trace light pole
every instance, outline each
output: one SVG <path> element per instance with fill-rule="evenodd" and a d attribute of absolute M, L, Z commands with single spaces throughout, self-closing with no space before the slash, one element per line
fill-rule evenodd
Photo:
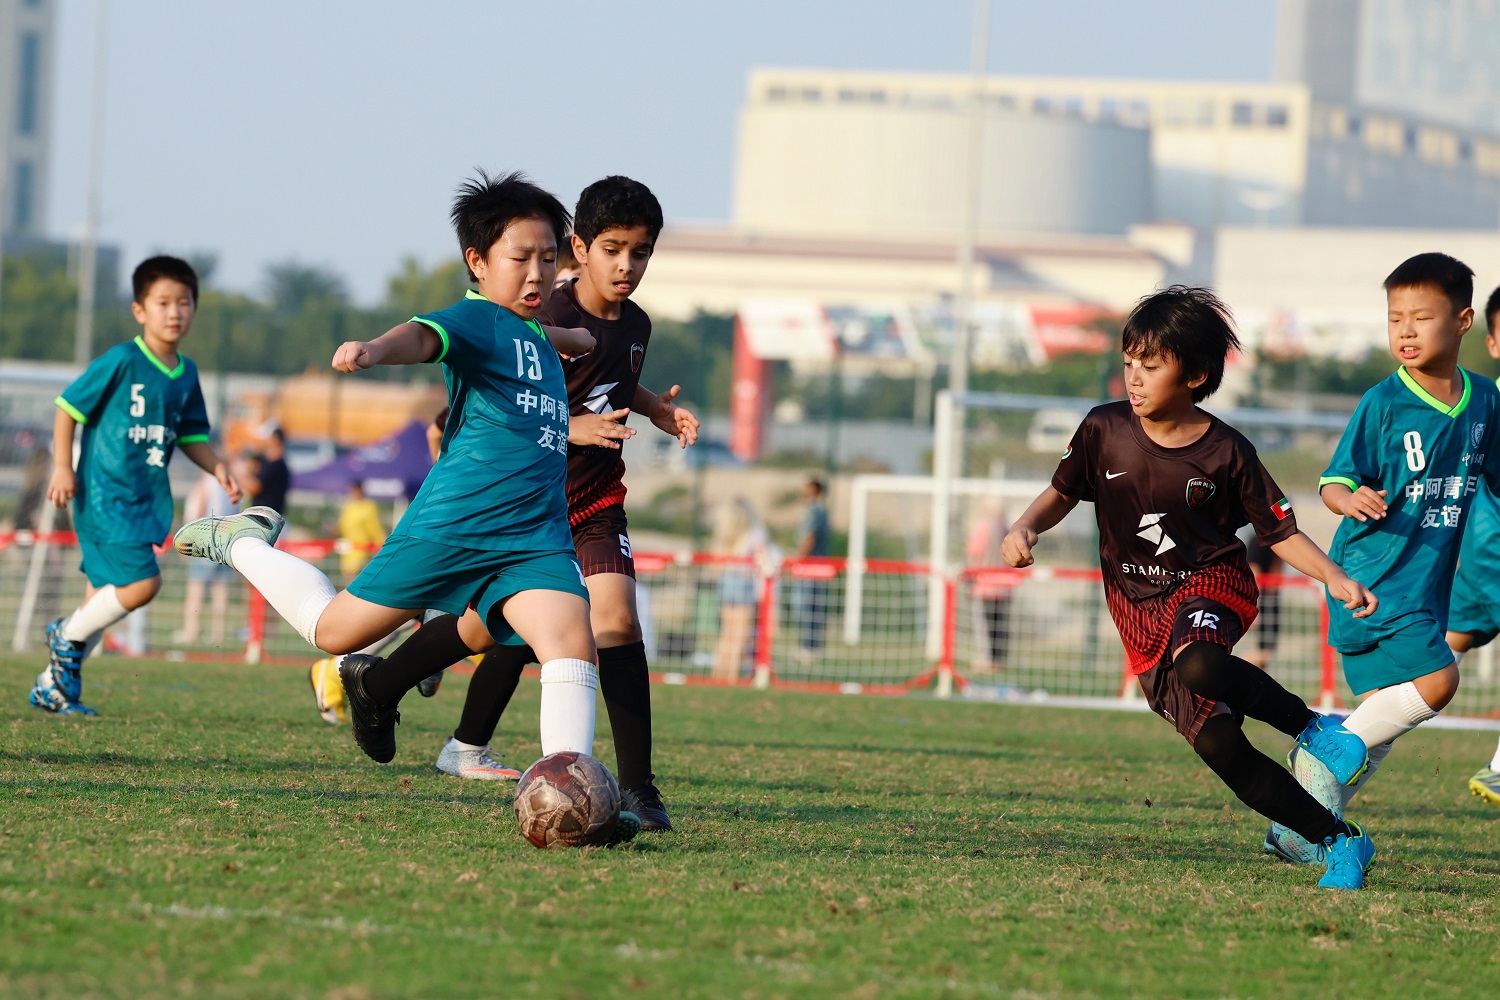
<path fill-rule="evenodd" d="M 106 97 L 109 0 L 98 0 L 94 66 L 94 90 L 92 102 L 90 146 L 86 213 L 79 264 L 78 308 L 75 320 L 74 363 L 82 368 L 91 360 L 97 277 L 98 239 Z"/>

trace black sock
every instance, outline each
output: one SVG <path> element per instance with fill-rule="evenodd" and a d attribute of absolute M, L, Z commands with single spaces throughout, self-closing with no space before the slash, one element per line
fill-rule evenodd
<path fill-rule="evenodd" d="M 625 645 L 598 649 L 600 685 L 611 726 L 616 752 L 619 784 L 624 787 L 637 788 L 652 782 L 654 775 L 651 768 L 652 748 L 651 700 L 647 661 L 643 640 Z"/>
<path fill-rule="evenodd" d="M 405 693 L 432 674 L 465 658 L 473 653 L 458 635 L 458 618 L 452 615 L 443 615 L 422 626 L 393 652 L 365 674 L 365 689 L 384 708 L 396 707 Z"/>
<path fill-rule="evenodd" d="M 483 746 L 491 742 L 504 711 L 514 694 L 526 665 L 536 660 L 530 646 L 500 645 L 488 652 L 477 667 L 470 683 L 459 723 L 453 735 L 461 743 Z"/>
<path fill-rule="evenodd" d="M 1262 815 L 1291 829 L 1314 844 L 1336 834 L 1349 832 L 1348 828 L 1304 789 L 1288 771 L 1255 748 L 1232 715 L 1214 715 L 1205 722 L 1194 743 L 1194 750 L 1235 794 L 1245 804 Z"/>
<path fill-rule="evenodd" d="M 1235 712 L 1267 723 L 1285 734 L 1296 736 L 1316 714 L 1296 695 L 1288 691 L 1266 672 L 1238 657 L 1232 656 L 1224 646 L 1205 641 L 1196 641 L 1189 644 L 1174 660 L 1174 667 L 1185 688 L 1199 696 L 1224 703 Z"/>

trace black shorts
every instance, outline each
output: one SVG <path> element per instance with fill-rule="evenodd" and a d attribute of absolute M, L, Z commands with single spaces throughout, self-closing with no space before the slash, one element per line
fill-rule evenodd
<path fill-rule="evenodd" d="M 628 532 L 626 513 L 622 505 L 612 504 L 596 512 L 571 528 L 577 557 L 584 577 L 608 573 L 624 574 L 634 579 L 636 575 Z"/>
<path fill-rule="evenodd" d="M 1237 714 L 1227 705 L 1194 694 L 1183 685 L 1172 665 L 1172 652 L 1193 641 L 1208 641 L 1232 649 L 1243 634 L 1244 627 L 1239 615 L 1227 606 L 1198 596 L 1183 602 L 1174 616 L 1171 641 L 1166 655 L 1153 667 L 1137 676 L 1145 698 L 1152 711 L 1170 721 L 1191 746 L 1207 719 L 1218 714 Z"/>

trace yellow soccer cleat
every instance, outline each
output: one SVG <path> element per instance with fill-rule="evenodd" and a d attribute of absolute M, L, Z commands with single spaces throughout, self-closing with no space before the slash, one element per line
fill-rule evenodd
<path fill-rule="evenodd" d="M 318 712 L 325 722 L 335 725 L 348 724 L 349 720 L 343 684 L 339 673 L 337 657 L 328 657 L 315 661 L 310 670 L 310 680 Z"/>
<path fill-rule="evenodd" d="M 1488 767 L 1480 769 L 1469 781 L 1468 786 L 1472 794 L 1492 804 L 1500 805 L 1500 772 Z"/>

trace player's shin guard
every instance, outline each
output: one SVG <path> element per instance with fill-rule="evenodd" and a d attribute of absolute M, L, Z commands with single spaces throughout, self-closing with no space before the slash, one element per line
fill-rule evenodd
<path fill-rule="evenodd" d="M 1341 821 L 1300 786 L 1290 772 L 1263 754 L 1252 745 L 1232 715 L 1214 715 L 1205 722 L 1193 745 L 1195 751 L 1244 804 L 1264 816 L 1289 828 L 1312 843 L 1319 843 L 1343 828 Z"/>
<path fill-rule="evenodd" d="M 60 628 L 62 637 L 71 642 L 87 644 L 91 637 L 123 619 L 128 613 L 119 599 L 116 587 L 111 584 L 98 589 L 76 610 L 64 620 Z"/>
<path fill-rule="evenodd" d="M 1315 715 L 1300 698 L 1288 691 L 1268 674 L 1241 658 L 1232 656 L 1226 647 L 1206 641 L 1196 641 L 1188 644 L 1174 660 L 1173 666 L 1184 686 L 1200 697 L 1224 702 L 1246 716 L 1265 722 L 1286 734 L 1297 736 Z"/>
<path fill-rule="evenodd" d="M 596 692 L 599 686 L 599 675 L 595 664 L 582 659 L 560 658 L 545 662 L 541 668 L 541 686 L 540 737 L 543 756 L 564 751 L 574 751 L 592 756 L 596 709 Z"/>
<path fill-rule="evenodd" d="M 437 670 L 447 667 L 472 654 L 472 650 L 465 644 L 458 631 L 459 618 L 446 614 L 431 621 L 416 631 L 392 653 L 367 671 L 364 679 L 365 689 L 383 707 L 395 707 L 408 691 Z"/>
<path fill-rule="evenodd" d="M 335 597 L 335 589 L 329 578 L 314 566 L 286 552 L 278 550 L 258 537 L 244 536 L 234 539 L 230 546 L 231 564 L 264 596 L 268 603 L 310 644 L 316 646 L 316 629 L 319 618 Z"/>
<path fill-rule="evenodd" d="M 471 679 L 458 726 L 453 735 L 458 742 L 485 747 L 491 743 L 503 713 L 514 694 L 526 665 L 536 660 L 529 646 L 500 645 L 489 651 L 477 667 Z"/>
<path fill-rule="evenodd" d="M 638 641 L 627 645 L 598 649 L 600 685 L 616 748 L 618 781 L 625 788 L 642 787 L 652 782 L 652 730 L 650 682 L 644 642 Z"/>

